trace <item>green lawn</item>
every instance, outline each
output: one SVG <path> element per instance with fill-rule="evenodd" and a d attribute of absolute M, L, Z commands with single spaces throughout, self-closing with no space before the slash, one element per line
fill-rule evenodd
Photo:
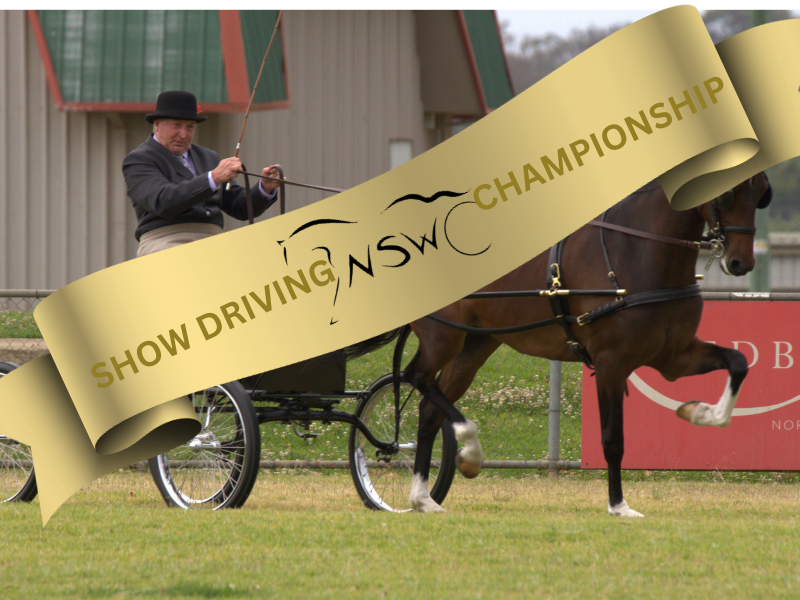
<path fill-rule="evenodd" d="M 489 360 L 479 373 L 470 389 L 457 405 L 464 415 L 478 423 L 480 438 L 487 460 L 533 460 L 547 457 L 547 442 L 549 394 L 549 362 L 544 359 L 523 356 L 503 345 Z M 345 425 L 314 423 L 310 431 L 326 433 L 323 437 L 307 442 L 294 435 L 289 427 L 279 424 L 270 424 L 262 427 L 263 459 L 324 460 L 345 460 L 347 456 L 347 438 L 349 427 Z M 579 363 L 562 363 L 562 426 L 560 455 L 562 459 L 580 460 L 581 369 Z M 394 345 L 390 345 L 347 364 L 348 390 L 365 389 L 382 375 L 391 371 L 391 359 Z M 416 339 L 413 335 L 406 350 L 403 365 L 407 363 L 416 348 Z M 354 399 L 340 403 L 341 410 L 354 411 L 357 403 Z"/>
<path fill-rule="evenodd" d="M 213 513 L 166 509 L 147 473 L 114 473 L 75 495 L 42 529 L 37 505 L 0 505 L 0 597 L 5 598 L 355 598 L 471 598 L 681 599 L 797 599 L 800 586 L 800 483 L 748 483 L 637 480 L 626 482 L 626 499 L 647 517 L 623 521 L 605 515 L 605 482 L 569 476 L 554 482 L 536 475 L 512 478 L 482 477 L 469 481 L 458 477 L 444 505 L 450 512 L 440 515 L 374 513 L 362 508 L 346 473 L 263 472 L 247 505 L 241 510 Z"/>
<path fill-rule="evenodd" d="M 41 338 L 42 336 L 32 314 L 28 312 L 20 312 L 11 311 L 7 312 L 0 312 L 0 338 Z"/>

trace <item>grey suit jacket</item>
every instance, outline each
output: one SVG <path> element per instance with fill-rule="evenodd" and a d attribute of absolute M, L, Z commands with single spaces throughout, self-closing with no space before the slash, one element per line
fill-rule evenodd
<path fill-rule="evenodd" d="M 218 154 L 212 150 L 193 144 L 188 151 L 199 175 L 194 177 L 181 161 L 155 140 L 152 133 L 145 142 L 125 157 L 122 168 L 127 187 L 138 221 L 135 235 L 138 240 L 143 233 L 169 225 L 189 223 L 206 223 L 224 226 L 222 211 L 239 220 L 246 220 L 246 189 L 231 180 L 231 190 L 225 191 L 225 184 L 213 192 L 209 184 L 207 172 L 213 170 L 220 162 Z M 262 193 L 258 181 L 251 191 L 255 216 L 261 215 L 277 198 L 275 191 L 268 197 Z"/>

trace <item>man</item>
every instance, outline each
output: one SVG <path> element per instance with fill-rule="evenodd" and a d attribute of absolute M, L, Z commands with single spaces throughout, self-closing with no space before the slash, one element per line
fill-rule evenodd
<path fill-rule="evenodd" d="M 222 211 L 239 220 L 247 219 L 246 190 L 232 180 L 242 169 L 241 161 L 234 157 L 221 160 L 216 152 L 191 143 L 197 124 L 205 121 L 207 117 L 199 115 L 195 95 L 182 91 L 170 91 L 159 94 L 155 111 L 144 118 L 153 125 L 153 132 L 147 140 L 125 158 L 122 168 L 129 196 L 132 200 L 138 223 L 135 235 L 139 243 L 137 257 L 221 233 L 223 225 Z M 254 215 L 260 215 L 276 201 L 279 182 L 262 179 L 251 190 Z M 262 170 L 264 176 L 279 178 L 278 165 L 273 165 Z"/>

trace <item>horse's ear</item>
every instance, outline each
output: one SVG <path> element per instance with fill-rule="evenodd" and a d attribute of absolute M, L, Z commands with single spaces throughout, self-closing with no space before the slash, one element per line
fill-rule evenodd
<path fill-rule="evenodd" d="M 768 184 L 768 188 L 762 196 L 757 205 L 757 209 L 763 209 L 769 206 L 771 202 L 773 193 L 772 189 L 771 184 Z"/>

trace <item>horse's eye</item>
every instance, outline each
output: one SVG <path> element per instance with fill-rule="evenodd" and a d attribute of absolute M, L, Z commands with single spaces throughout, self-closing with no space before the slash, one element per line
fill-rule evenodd
<path fill-rule="evenodd" d="M 735 196 L 734 190 L 729 190 L 717 198 L 716 201 L 717 205 L 720 210 L 725 210 L 730 209 L 733 203 Z"/>

